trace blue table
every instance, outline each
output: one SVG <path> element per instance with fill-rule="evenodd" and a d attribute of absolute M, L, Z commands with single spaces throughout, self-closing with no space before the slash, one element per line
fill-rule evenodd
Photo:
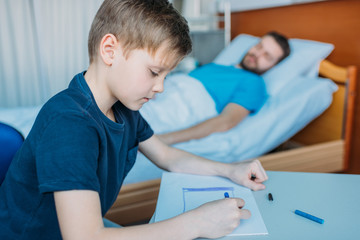
<path fill-rule="evenodd" d="M 268 171 L 269 180 L 266 183 L 266 190 L 254 192 L 254 196 L 256 200 L 269 234 L 264 236 L 228 237 L 225 239 L 258 239 L 295 240 L 324 239 L 328 240 L 333 239 L 339 240 L 352 239 L 360 239 L 360 175 L 315 173 L 283 172 L 276 172 Z M 294 214 L 296 209 L 312 214 L 325 220 L 324 224 L 320 224 Z M 274 199 L 272 202 L 268 200 L 268 193 L 272 193 Z"/>
<path fill-rule="evenodd" d="M 221 239 L 259 239 L 266 240 L 270 239 L 283 240 L 308 240 L 313 239 L 322 240 L 339 239 L 343 240 L 348 239 L 360 239 L 360 175 L 338 174 L 314 173 L 282 172 L 268 171 L 269 180 L 265 183 L 267 187 L 266 190 L 253 192 L 262 216 L 269 233 L 268 235 L 225 237 Z M 312 214 L 325 220 L 324 224 L 320 224 L 299 216 L 293 212 L 297 209 Z M 274 201 L 268 201 L 268 193 L 272 193 Z"/>

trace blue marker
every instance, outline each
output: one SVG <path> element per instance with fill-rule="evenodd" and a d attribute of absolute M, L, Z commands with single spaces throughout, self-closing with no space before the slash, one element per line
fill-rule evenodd
<path fill-rule="evenodd" d="M 324 223 L 324 220 L 322 219 L 309 214 L 301 211 L 299 210 L 295 210 L 295 214 L 296 214 L 303 217 L 316 222 L 322 224 Z"/>
<path fill-rule="evenodd" d="M 229 198 L 229 193 L 227 192 L 225 192 L 224 195 L 225 198 Z"/>

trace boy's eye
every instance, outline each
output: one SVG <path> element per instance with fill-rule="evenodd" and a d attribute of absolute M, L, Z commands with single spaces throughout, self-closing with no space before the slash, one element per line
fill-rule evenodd
<path fill-rule="evenodd" d="M 151 70 L 150 69 L 151 74 L 155 77 L 159 76 L 159 74 L 158 73 Z"/>

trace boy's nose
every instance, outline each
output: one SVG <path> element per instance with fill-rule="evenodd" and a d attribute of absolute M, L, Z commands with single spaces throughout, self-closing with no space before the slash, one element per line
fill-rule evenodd
<path fill-rule="evenodd" d="M 164 79 L 162 78 L 157 81 L 156 82 L 153 88 L 153 91 L 158 93 L 162 93 L 164 89 Z"/>

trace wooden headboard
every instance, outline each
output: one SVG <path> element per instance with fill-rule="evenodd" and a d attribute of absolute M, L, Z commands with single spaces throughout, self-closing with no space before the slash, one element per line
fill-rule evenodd
<path fill-rule="evenodd" d="M 353 65 L 360 70 L 360 46 L 359 42 L 360 36 L 358 29 L 360 25 L 360 1 L 356 0 L 329 0 L 318 2 L 292 5 L 288 6 L 256 10 L 232 13 L 231 18 L 231 33 L 232 39 L 241 33 L 245 33 L 257 36 L 261 36 L 269 31 L 274 30 L 284 34 L 290 38 L 302 38 L 331 43 L 336 47 L 328 58 L 332 62 L 340 66 L 346 66 Z M 352 122 L 346 122 L 347 130 L 353 132 L 351 144 L 347 146 L 349 149 L 350 170 L 347 172 L 360 173 L 360 148 L 355 147 L 360 144 L 360 98 L 353 96 L 355 103 L 350 107 L 354 108 L 355 115 Z M 343 134 L 341 130 L 337 129 L 334 134 L 338 136 Z M 353 92 L 360 92 L 360 83 Z M 355 78 L 360 82 L 360 74 Z M 336 93 L 335 97 L 340 96 L 340 93 Z M 314 139 L 315 142 L 322 140 Z M 340 89 L 338 92 L 344 91 Z"/>

